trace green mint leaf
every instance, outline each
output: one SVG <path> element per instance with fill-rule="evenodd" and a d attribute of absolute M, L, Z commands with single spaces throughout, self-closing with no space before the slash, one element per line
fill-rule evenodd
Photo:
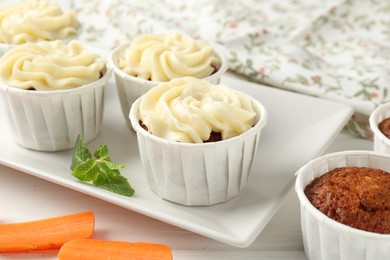
<path fill-rule="evenodd" d="M 87 182 L 93 181 L 97 178 L 100 173 L 99 172 L 99 168 L 97 163 L 94 159 L 90 158 L 85 161 L 81 162 L 75 166 L 72 172 L 72 175 L 82 181 Z"/>
<path fill-rule="evenodd" d="M 111 161 L 111 160 L 108 154 L 108 149 L 107 145 L 103 144 L 99 146 L 96 150 L 94 154 L 95 157 L 101 160 L 108 161 L 112 162 Z"/>
<path fill-rule="evenodd" d="M 109 191 L 122 195 L 130 197 L 134 195 L 135 192 L 134 189 L 128 187 L 127 185 L 123 184 L 112 183 L 108 183 L 101 186 L 101 187 Z"/>
<path fill-rule="evenodd" d="M 108 150 L 107 145 L 103 144 L 96 149 L 96 150 L 94 154 L 97 159 L 98 157 L 98 161 L 100 162 L 104 162 L 111 170 L 118 170 L 122 168 L 125 168 L 125 166 L 126 165 L 113 163 L 108 155 Z"/>
<path fill-rule="evenodd" d="M 101 174 L 99 174 L 95 180 L 93 182 L 94 185 L 98 186 L 113 192 L 123 195 L 128 196 L 132 196 L 135 192 L 133 188 L 131 186 L 126 178 L 120 175 L 119 171 L 112 170 L 104 163 L 98 165 Z"/>
<path fill-rule="evenodd" d="M 125 165 L 120 165 L 113 163 L 109 161 L 104 161 L 104 162 L 111 170 L 116 171 L 122 168 L 125 168 Z"/>
<path fill-rule="evenodd" d="M 135 192 L 129 183 L 127 179 L 120 174 L 119 169 L 124 168 L 126 165 L 120 165 L 112 162 L 108 154 L 108 149 L 106 145 L 100 145 L 96 150 L 94 154 L 96 159 L 92 158 L 91 154 L 81 138 L 79 137 L 76 142 L 72 158 L 72 163 L 70 168 L 72 171 L 72 175 L 81 181 L 86 182 L 90 182 L 94 185 L 115 193 L 126 196 L 133 196 Z"/>
<path fill-rule="evenodd" d="M 73 171 L 74 168 L 80 163 L 87 160 L 88 159 L 92 158 L 92 156 L 88 149 L 85 145 L 84 142 L 80 136 L 78 136 L 74 149 L 72 157 L 72 162 L 70 168 Z"/>
<path fill-rule="evenodd" d="M 108 154 L 108 149 L 106 145 L 104 144 L 98 147 L 95 152 L 94 155 L 98 160 L 99 162 L 103 162 L 112 170 L 118 170 L 122 168 L 125 168 L 125 165 L 119 165 L 117 164 L 112 162 Z"/>

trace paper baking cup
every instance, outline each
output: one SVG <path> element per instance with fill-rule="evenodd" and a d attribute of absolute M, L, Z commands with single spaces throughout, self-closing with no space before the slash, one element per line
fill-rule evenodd
<path fill-rule="evenodd" d="M 369 120 L 370 128 L 374 135 L 374 151 L 388 153 L 390 153 L 390 139 L 385 136 L 378 128 L 378 124 L 385 119 L 390 117 L 390 102 L 377 107 L 373 112 L 372 112 L 369 118 Z"/>
<path fill-rule="evenodd" d="M 137 134 L 140 155 L 146 176 L 152 190 L 162 198 L 179 204 L 191 206 L 206 206 L 224 202 L 236 196 L 244 189 L 250 176 L 256 155 L 261 132 L 267 121 L 267 112 L 263 105 L 253 99 L 253 104 L 257 114 L 257 122 L 254 127 L 239 136 L 218 142 L 197 144 L 169 141 L 151 134 L 140 126 L 138 110 L 142 96 L 132 105 L 129 117 L 132 125 Z"/>
<path fill-rule="evenodd" d="M 124 54 L 125 50 L 131 43 L 127 43 L 118 47 L 111 52 L 109 56 L 109 65 L 111 66 L 114 73 L 119 96 L 120 103 L 122 111 L 126 119 L 128 119 L 130 108 L 132 104 L 136 99 L 140 97 L 149 90 L 154 87 L 155 87 L 162 82 L 147 80 L 129 75 L 123 71 L 119 67 L 119 58 Z M 221 46 L 217 45 L 213 45 L 216 54 L 221 62 L 220 66 L 216 72 L 211 75 L 207 77 L 202 78 L 214 84 L 218 84 L 222 75 L 225 73 L 228 68 L 227 61 Z"/>
<path fill-rule="evenodd" d="M 104 100 L 104 88 L 106 83 L 110 76 L 111 72 L 107 69 L 102 77 L 96 81 L 81 87 L 66 90 L 44 91 L 38 91 L 24 90 L 6 85 L 0 83 L 2 103 L 6 111 L 16 142 L 23 147 L 40 151 L 58 151 L 73 148 L 79 134 L 86 143 L 95 138 L 100 131 L 102 120 Z"/>
<path fill-rule="evenodd" d="M 297 194 L 300 202 L 301 214 L 301 222 L 304 246 L 307 258 L 311 260 L 374 260 L 390 259 L 390 235 L 386 234 L 379 234 L 356 229 L 340 223 L 328 217 L 313 206 L 305 195 L 304 192 L 305 187 L 315 178 L 338 167 L 351 166 L 376 168 L 390 172 L 390 155 L 368 151 L 346 151 L 326 155 L 313 160 L 308 163 L 298 170 L 295 188 Z"/>

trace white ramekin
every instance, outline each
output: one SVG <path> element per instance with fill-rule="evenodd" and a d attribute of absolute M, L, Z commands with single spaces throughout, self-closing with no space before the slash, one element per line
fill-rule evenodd
<path fill-rule="evenodd" d="M 138 109 L 142 96 L 132 105 L 129 117 L 134 130 L 136 131 L 140 155 L 146 176 L 152 190 L 162 198 L 180 204 L 190 206 L 206 206 L 224 202 L 238 195 L 244 188 L 248 182 L 255 159 L 262 130 L 267 121 L 267 111 L 261 103 L 252 99 L 253 105 L 257 114 L 254 127 L 240 135 L 226 140 L 201 144 L 173 142 L 153 135 L 140 126 Z"/>
<path fill-rule="evenodd" d="M 378 124 L 385 119 L 390 117 L 390 102 L 388 102 L 377 107 L 371 114 L 369 118 L 369 122 L 371 131 L 373 132 L 374 144 L 374 151 L 388 153 L 390 153 L 390 139 L 385 136 L 378 128 Z"/>
<path fill-rule="evenodd" d="M 149 90 L 154 87 L 155 87 L 162 82 L 147 80 L 129 75 L 123 71 L 119 67 L 119 59 L 124 53 L 126 49 L 131 43 L 126 43 L 116 48 L 110 53 L 109 58 L 109 64 L 112 68 L 115 77 L 115 81 L 117 86 L 120 104 L 124 117 L 128 119 L 130 108 L 133 102 Z M 214 44 L 212 45 L 214 50 L 220 61 L 220 66 L 216 72 L 211 75 L 207 77 L 203 78 L 214 84 L 218 84 L 222 75 L 226 72 L 228 68 L 227 61 L 226 57 L 221 46 Z"/>
<path fill-rule="evenodd" d="M 97 136 L 101 127 L 104 103 L 104 91 L 106 83 L 110 77 L 112 71 L 106 67 L 103 75 L 99 80 L 83 86 L 67 90 L 41 91 L 24 90 L 20 89 L 0 83 L 1 102 L 8 116 L 8 120 L 16 141 L 20 146 L 31 149 L 41 151 L 58 151 L 73 148 L 79 134 L 87 143 Z"/>
<path fill-rule="evenodd" d="M 315 178 L 338 167 L 352 166 L 376 168 L 390 172 L 390 155 L 368 151 L 345 151 L 325 155 L 309 162 L 297 171 L 297 177 L 295 185 L 295 190 L 299 198 L 301 211 L 301 222 L 304 246 L 307 258 L 311 260 L 376 260 L 389 259 L 390 255 L 390 234 L 380 234 L 356 229 L 340 223 L 330 218 L 321 212 L 312 205 L 306 196 L 304 192 L 305 187 Z"/>

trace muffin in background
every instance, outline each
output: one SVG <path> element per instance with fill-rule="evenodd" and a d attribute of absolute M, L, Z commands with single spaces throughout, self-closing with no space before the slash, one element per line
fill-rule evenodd
<path fill-rule="evenodd" d="M 378 125 L 379 130 L 388 138 L 390 138 L 390 117 L 388 117 L 381 121 Z"/>
<path fill-rule="evenodd" d="M 113 69 L 119 94 L 120 102 L 124 116 L 128 119 L 128 114 L 132 103 L 143 94 L 160 83 L 170 81 L 171 79 L 189 76 L 199 78 L 205 79 L 213 83 L 217 84 L 220 78 L 227 69 L 227 61 L 220 46 L 212 44 L 200 39 L 195 39 L 188 35 L 176 33 L 162 35 L 141 35 L 130 42 L 122 45 L 113 50 L 110 55 L 109 62 Z"/>
<path fill-rule="evenodd" d="M 132 106 L 129 116 L 132 125 L 137 134 L 140 156 L 151 189 L 162 198 L 180 204 L 190 206 L 206 206 L 224 202 L 239 195 L 248 182 L 256 156 L 261 133 L 267 121 L 267 111 L 261 103 L 241 92 L 234 91 L 225 86 L 220 88 L 207 81 L 189 77 L 185 77 L 162 83 L 136 100 Z M 221 133 L 223 140 L 212 142 L 207 142 L 211 131 Z M 151 126 L 156 119 L 158 129 L 164 133 L 161 137 L 153 134 L 155 128 Z M 199 91 L 195 94 L 191 92 L 202 84 L 209 86 L 208 91 Z M 169 113 L 174 114 L 180 118 L 188 118 L 175 124 L 176 119 L 166 117 Z M 152 113 L 145 117 L 143 110 L 155 109 L 162 113 Z M 151 127 L 152 134 L 144 128 L 142 120 L 145 120 L 146 127 Z M 164 102 L 155 102 L 160 99 Z"/>
<path fill-rule="evenodd" d="M 21 44 L 6 52 L 0 59 L 0 88 L 3 107 L 8 115 L 9 123 L 13 131 L 16 142 L 23 147 L 41 151 L 57 151 L 72 148 L 79 134 L 87 142 L 91 141 L 100 132 L 103 111 L 104 89 L 106 83 L 110 76 L 110 71 L 106 66 L 105 60 L 90 52 L 78 41 L 72 41 L 67 44 L 61 41 L 44 41 L 40 42 Z"/>
<path fill-rule="evenodd" d="M 75 13 L 73 10 L 63 11 L 58 4 L 47 1 L 42 1 L 29 0 L 25 1 L 13 2 L 0 6 L 0 46 L 1 54 L 15 45 L 31 42 L 45 41 L 62 40 L 72 39 L 77 33 L 80 26 Z"/>
<path fill-rule="evenodd" d="M 390 102 L 381 105 L 376 108 L 371 114 L 369 118 L 369 120 L 370 128 L 373 133 L 374 145 L 373 150 L 379 152 L 390 153 L 390 140 L 379 128 L 379 124 L 381 124 L 385 119 L 390 118 Z"/>
<path fill-rule="evenodd" d="M 129 46 L 125 49 L 123 54 L 119 59 L 119 68 L 126 73 L 135 77 L 157 82 L 166 82 L 173 79 L 187 76 L 198 78 L 204 78 L 213 74 L 220 66 L 221 61 L 214 51 L 212 46 L 204 40 L 194 39 L 188 35 L 175 33 L 164 35 L 142 35 L 133 40 Z"/>
<path fill-rule="evenodd" d="M 299 199 L 301 208 L 301 222 L 304 246 L 307 258 L 313 260 L 345 260 L 354 259 L 358 260 L 381 259 L 387 259 L 390 254 L 390 234 L 383 234 L 365 231 L 341 223 L 329 217 L 313 206 L 303 190 L 316 178 L 321 176 L 335 169 L 343 167 L 364 167 L 382 170 L 388 172 L 390 163 L 390 155 L 368 151 L 345 151 L 324 155 L 309 162 L 296 172 L 297 177 L 295 185 L 295 189 Z"/>

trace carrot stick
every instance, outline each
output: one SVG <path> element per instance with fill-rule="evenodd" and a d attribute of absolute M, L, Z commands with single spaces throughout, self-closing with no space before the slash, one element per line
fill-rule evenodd
<path fill-rule="evenodd" d="M 0 224 L 0 252 L 15 252 L 50 249 L 60 248 L 65 242 L 79 238 L 89 238 L 92 236 L 94 228 L 94 216 L 93 212 L 83 212 L 79 213 L 44 219 L 33 221 L 8 224 Z"/>
<path fill-rule="evenodd" d="M 133 242 L 105 240 L 83 239 L 77 239 L 65 243 L 61 248 L 58 255 L 58 260 L 126 260 L 130 259 L 135 260 L 172 260 L 172 253 L 171 248 L 165 245 L 142 242 Z"/>

